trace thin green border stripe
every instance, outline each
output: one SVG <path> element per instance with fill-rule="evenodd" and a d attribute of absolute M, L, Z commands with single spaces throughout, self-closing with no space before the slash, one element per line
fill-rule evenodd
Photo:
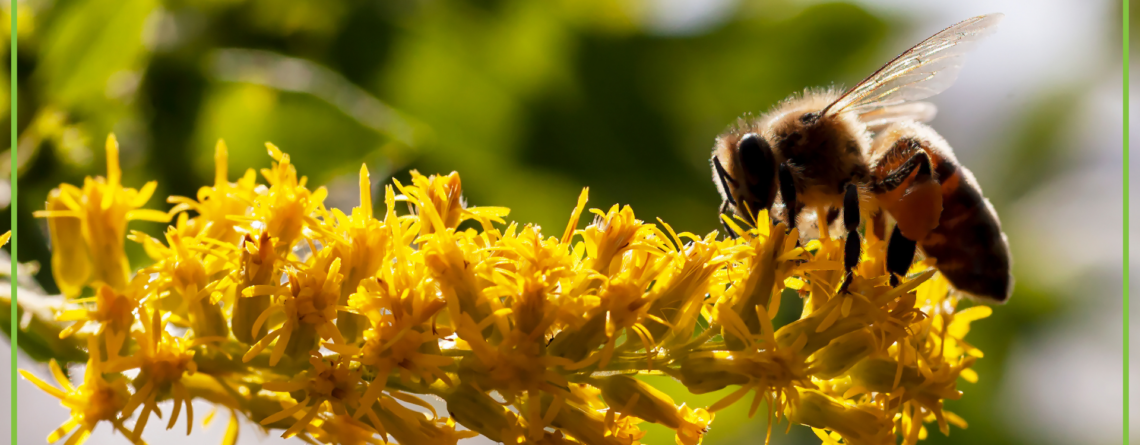
<path fill-rule="evenodd" d="M 1124 309 L 1124 445 L 1129 445 L 1129 358 L 1129 287 L 1129 0 L 1121 0 L 1124 4 L 1124 21 L 1123 25 L 1124 45 L 1122 53 L 1124 69 L 1123 73 L 1124 99 L 1124 157 L 1124 287 L 1123 291 Z"/>
<path fill-rule="evenodd" d="M 10 175 L 11 191 L 10 205 L 11 219 L 11 273 L 10 277 L 11 339 L 11 443 L 18 443 L 17 437 L 18 421 L 17 396 L 17 359 L 18 355 L 17 290 L 17 196 L 17 79 L 17 0 L 11 0 L 11 19 L 10 30 L 11 54 L 10 75 L 11 89 L 10 100 L 11 110 L 10 114 L 11 130 L 11 171 Z"/>
<path fill-rule="evenodd" d="M 1130 252 L 1129 237 L 1129 109 L 1129 0 L 1122 0 L 1123 6 L 1123 21 L 1122 25 L 1123 45 L 1122 53 L 1123 117 L 1123 262 L 1123 286 L 1122 290 L 1123 310 L 1123 444 L 1128 445 L 1130 437 L 1129 430 L 1129 362 L 1130 358 L 1129 343 L 1130 330 L 1129 325 L 1129 256 Z"/>

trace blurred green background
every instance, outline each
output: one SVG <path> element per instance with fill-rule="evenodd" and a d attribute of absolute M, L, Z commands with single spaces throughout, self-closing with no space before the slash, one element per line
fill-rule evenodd
<path fill-rule="evenodd" d="M 301 174 L 331 189 L 330 204 L 351 205 L 357 198 L 355 173 L 367 162 L 375 185 L 408 178 L 410 168 L 426 174 L 459 171 L 470 204 L 510 206 L 512 220 L 536 223 L 559 234 L 581 188 L 589 186 L 592 208 L 630 203 L 642 220 L 663 219 L 679 230 L 706 233 L 719 228 L 715 213 L 719 203 L 707 161 L 714 137 L 744 113 L 758 113 L 805 87 L 855 82 L 910 44 L 968 15 L 917 21 L 923 12 L 890 4 L 717 0 L 688 15 L 680 2 L 573 0 L 386 1 L 272 0 L 58 0 L 19 3 L 19 261 L 39 263 L 38 284 L 54 294 L 45 222 L 32 218 L 51 188 L 105 172 L 103 141 L 113 131 L 121 142 L 125 184 L 136 187 L 157 178 L 160 188 L 147 207 L 168 209 L 161 196 L 194 196 L 198 187 L 212 182 L 214 142 L 222 137 L 230 147 L 230 179 L 249 169 L 269 166 L 263 143 L 270 140 L 291 155 Z M 1000 129 L 969 140 L 982 147 L 959 155 L 975 172 L 1003 218 L 1016 255 L 1033 243 L 1012 229 L 1009 216 L 1025 198 L 1075 167 L 1067 132 L 1098 77 L 1088 77 L 1021 96 Z M 982 381 L 960 384 L 966 396 L 947 405 L 971 424 L 945 438 L 933 427 L 927 443 L 1007 444 L 1029 442 L 1035 434 L 1009 425 L 1010 393 L 1000 385 L 1021 377 L 1009 374 L 1009 351 L 1019 338 L 1034 338 L 1078 302 L 1016 268 L 1019 279 L 1013 301 L 976 325 L 970 339 L 987 354 L 976 366 Z M 754 444 L 763 439 L 765 407 L 750 421 L 742 405 L 718 414 L 706 444 Z M 721 395 L 690 396 L 668 378 L 649 378 L 678 400 L 703 407 Z M 776 426 L 773 443 L 819 443 L 809 429 L 794 426 L 785 436 L 786 423 Z M 646 444 L 673 443 L 670 431 L 651 427 Z M 47 432 L 65 412 L 47 402 L 43 421 Z M 645 19 L 662 3 L 674 4 L 672 19 Z M 967 67 L 981 84 L 999 68 Z M 8 92 L 0 88 L 0 116 L 8 123 Z M 797 317 L 798 305 L 784 303 L 781 320 Z M 135 265 L 146 264 L 141 249 L 128 242 Z M 132 223 L 131 228 L 159 234 L 159 224 Z M 8 230 L 10 208 L 3 202 L 0 231 Z M 7 152 L 0 156 L 0 172 L 8 171 Z M 984 99 L 971 106 L 995 107 Z"/>

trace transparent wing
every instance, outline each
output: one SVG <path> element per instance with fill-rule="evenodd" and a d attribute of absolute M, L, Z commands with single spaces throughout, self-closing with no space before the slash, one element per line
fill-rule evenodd
<path fill-rule="evenodd" d="M 890 106 L 927 98 L 946 90 L 956 79 L 962 65 L 964 56 L 978 41 L 992 33 L 1004 14 L 990 14 L 970 18 L 947 28 L 906 51 L 846 92 L 824 110 L 824 114 L 836 114 L 851 111 L 862 113 L 875 108 Z"/>
<path fill-rule="evenodd" d="M 935 116 L 938 110 L 934 104 L 927 102 L 909 102 L 900 104 L 873 108 L 868 109 L 858 114 L 858 118 L 871 132 L 877 132 L 889 125 L 896 122 L 905 121 L 930 122 Z"/>

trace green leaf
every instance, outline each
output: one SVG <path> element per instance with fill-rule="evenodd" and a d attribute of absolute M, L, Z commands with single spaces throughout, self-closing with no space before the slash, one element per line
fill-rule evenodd
<path fill-rule="evenodd" d="M 148 19 L 156 9 L 157 3 L 152 0 L 87 0 L 64 6 L 43 34 L 42 46 L 38 52 L 41 58 L 35 75 L 49 101 L 65 107 L 78 107 L 90 112 L 98 111 L 98 106 L 106 100 L 107 83 L 115 74 L 126 71 L 136 71 L 144 65 L 149 52 L 144 42 L 144 36 Z"/>

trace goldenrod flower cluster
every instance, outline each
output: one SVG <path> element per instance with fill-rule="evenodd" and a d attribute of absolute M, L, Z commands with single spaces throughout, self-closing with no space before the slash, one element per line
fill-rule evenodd
<path fill-rule="evenodd" d="M 41 215 L 49 220 L 55 278 L 67 301 L 58 309 L 59 337 L 81 336 L 90 353 L 82 382 L 74 386 L 55 362 L 50 363 L 58 388 L 25 371 L 22 375 L 71 409 L 71 418 L 47 439 L 79 445 L 103 422 L 138 444 L 146 427 L 160 421 L 170 428 L 184 415 L 189 435 L 194 425 L 193 400 L 208 401 L 231 417 L 224 443 L 235 444 L 239 417 L 315 444 L 450 444 L 477 435 L 508 444 L 638 444 L 644 435 L 638 424 L 649 421 L 675 430 L 678 445 L 699 445 L 719 409 L 745 402 L 753 414 L 764 404 L 770 427 L 782 421 L 810 426 L 826 444 L 910 444 L 926 437 L 926 424 L 966 426 L 942 402 L 959 398 L 958 379 L 977 380 L 970 367 L 983 353 L 963 340 L 971 322 L 991 313 L 984 305 L 958 311 L 959 299 L 927 264 L 915 264 L 910 278 L 893 288 L 885 271 L 885 242 L 869 235 L 849 292 L 838 292 L 843 273 L 843 242 L 828 237 L 804 243 L 781 224 L 746 229 L 727 219 L 741 237 L 701 236 L 638 220 L 630 206 L 591 211 L 594 220 L 584 229 L 578 229 L 588 198 L 584 189 L 562 233 L 547 237 L 537 226 L 507 223 L 508 208 L 468 206 L 457 173 L 426 177 L 412 171 L 412 183 L 385 186 L 382 208 L 374 209 L 367 169 L 360 170 L 360 205 L 348 212 L 325 207 L 326 189 L 309 190 L 287 155 L 267 143 L 273 166 L 231 181 L 226 175 L 226 147 L 218 143 L 216 181 L 193 197 L 169 197 L 169 213 L 142 209 L 155 189 L 153 181 L 137 190 L 122 185 L 114 137 L 107 142 L 109 174 L 53 190 Z M 727 389 L 727 396 L 707 408 L 681 404 L 636 377 L 644 374 L 670 375 L 696 394 Z M 771 323 L 784 298 L 803 299 L 802 317 L 778 328 Z M 130 220 L 173 221 L 160 240 L 126 228 Z M 127 241 L 142 245 L 154 264 L 131 272 L 123 249 Z M 432 398 L 441 399 L 447 413 L 433 410 Z"/>

